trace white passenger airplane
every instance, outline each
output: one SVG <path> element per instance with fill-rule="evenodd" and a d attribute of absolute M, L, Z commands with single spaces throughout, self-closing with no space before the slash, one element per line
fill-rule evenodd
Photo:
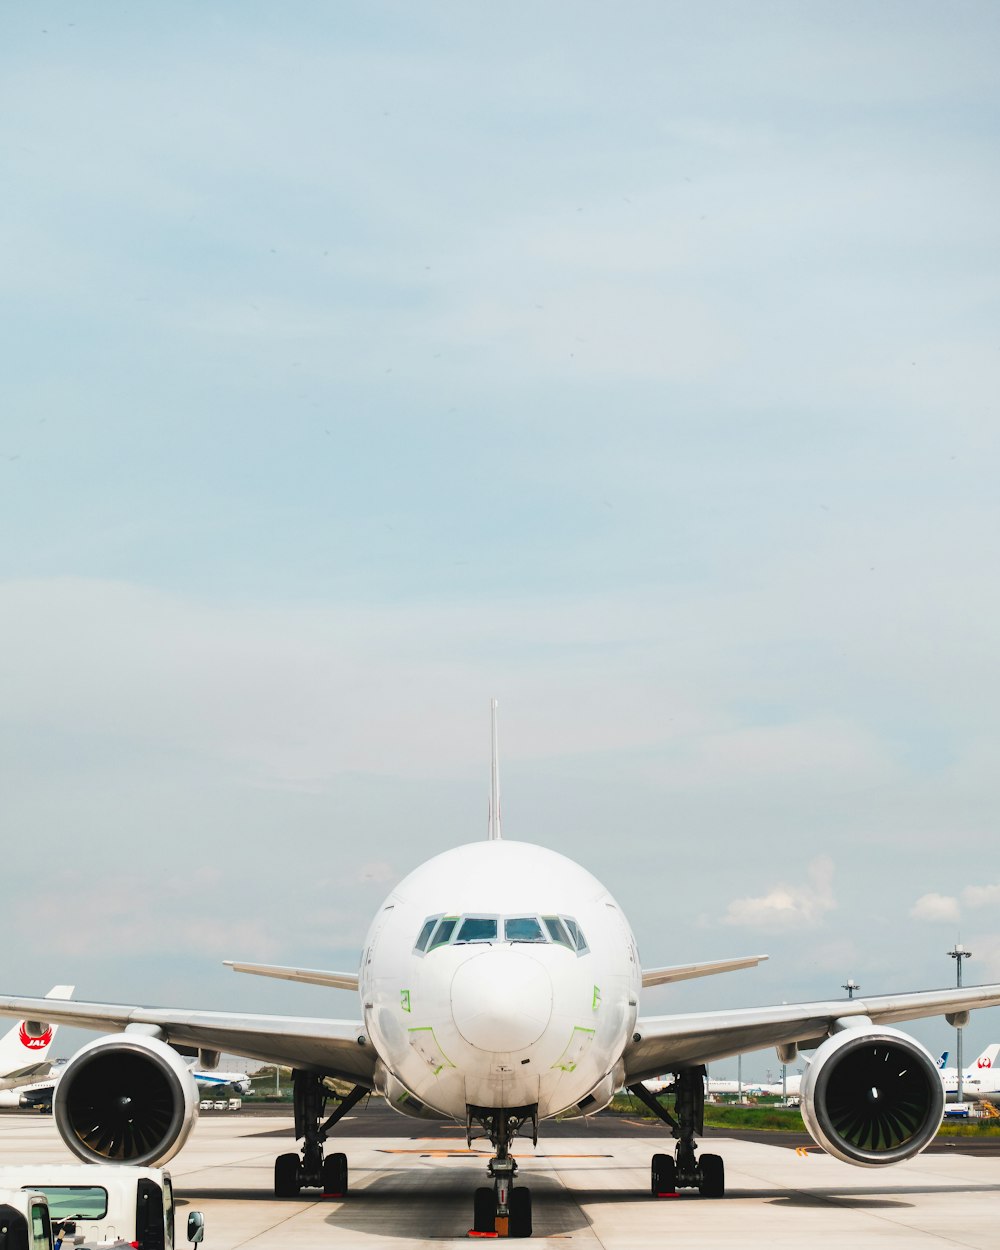
<path fill-rule="evenodd" d="M 1000 1053 L 1000 1044 L 995 1044 L 988 1047 L 967 1067 L 962 1070 L 966 1075 L 985 1069 L 991 1069 Z M 945 1051 L 942 1055 L 939 1067 L 942 1078 L 946 1083 L 955 1083 L 958 1068 L 946 1065 L 949 1052 Z"/>
<path fill-rule="evenodd" d="M 235 1095 L 246 1095 L 252 1091 L 252 1081 L 246 1073 L 238 1071 L 203 1070 L 191 1065 L 190 1071 L 202 1096 L 205 1097 L 217 1093 L 229 1092 Z"/>
<path fill-rule="evenodd" d="M 1000 1044 L 992 1044 L 985 1049 L 973 1063 L 963 1070 L 963 1100 L 973 1102 L 977 1100 L 1000 1104 L 1000 1064 L 997 1059 L 1000 1054 Z M 947 1102 L 957 1102 L 958 1091 L 957 1068 L 950 1068 L 942 1071 L 942 1076 Z"/>
<path fill-rule="evenodd" d="M 54 1119 L 66 1145 L 83 1160 L 163 1164 L 183 1146 L 197 1114 L 198 1090 L 177 1048 L 209 1058 L 223 1051 L 294 1068 L 295 1131 L 303 1150 L 275 1160 L 275 1192 L 288 1197 L 309 1186 L 340 1196 L 347 1192 L 347 1160 L 343 1152 L 324 1157 L 324 1142 L 340 1118 L 373 1088 L 404 1114 L 463 1121 L 470 1139 L 485 1135 L 495 1148 L 487 1169 L 492 1183 L 475 1191 L 473 1231 L 528 1237 L 532 1227 L 530 1190 L 514 1183 L 518 1168 L 510 1148 L 518 1132 L 537 1140 L 539 1121 L 563 1112 L 596 1113 L 624 1084 L 670 1127 L 676 1149 L 651 1158 L 651 1191 L 658 1196 L 686 1186 L 716 1198 L 724 1192 L 723 1161 L 717 1154 L 696 1154 L 703 1121 L 705 1063 L 774 1045 L 781 1062 L 792 1063 L 800 1048 L 816 1049 L 801 1087 L 802 1114 L 813 1138 L 835 1158 L 864 1166 L 891 1164 L 915 1155 L 932 1140 L 942 1120 L 945 1094 L 935 1061 L 922 1045 L 891 1025 L 940 1013 L 953 1025 L 966 1023 L 972 1008 L 1000 1005 L 1000 984 L 753 1008 L 652 1016 L 638 1014 L 642 988 L 754 965 L 763 956 L 643 969 L 627 918 L 606 889 L 582 867 L 547 848 L 501 839 L 494 702 L 490 823 L 488 840 L 456 847 L 418 867 L 392 890 L 370 925 L 358 974 L 238 963 L 233 970 L 360 992 L 360 1018 L 299 1017 L 78 1002 L 55 1006 L 45 998 L 1 997 L 0 1014 L 46 1019 L 111 1034 L 88 1043 L 71 1059 L 58 1085 Z M 674 1074 L 672 1113 L 641 1082 L 666 1070 Z M 342 1098 L 323 1083 L 330 1076 L 354 1085 Z"/>
<path fill-rule="evenodd" d="M 0 1039 L 0 1092 L 17 1090 L 38 1080 L 49 1073 L 51 1066 L 48 1061 L 48 1055 L 58 1027 L 43 1020 L 35 1021 L 22 1019 Z M 56 986 L 45 995 L 46 1000 L 70 1000 L 75 986 Z"/>

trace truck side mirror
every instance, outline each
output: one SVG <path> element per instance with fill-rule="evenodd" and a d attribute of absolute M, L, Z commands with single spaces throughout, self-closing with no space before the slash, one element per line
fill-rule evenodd
<path fill-rule="evenodd" d="M 198 1211 L 193 1211 L 188 1214 L 187 1227 L 187 1239 L 191 1242 L 196 1244 L 202 1242 L 204 1237 L 204 1216 L 202 1212 Z"/>

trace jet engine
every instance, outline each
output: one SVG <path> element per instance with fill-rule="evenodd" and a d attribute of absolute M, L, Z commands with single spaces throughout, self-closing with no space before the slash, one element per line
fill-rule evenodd
<path fill-rule="evenodd" d="M 102 1037 L 83 1047 L 66 1065 L 56 1087 L 52 1108 L 58 1131 L 70 1150 L 85 1162 L 116 1162 L 147 1166 L 163 1164 L 177 1153 L 186 1141 L 198 1113 L 197 1085 L 181 1057 L 169 1045 L 154 1036 L 128 1033 Z"/>
<path fill-rule="evenodd" d="M 848 1027 L 826 1040 L 817 1050 L 801 1083 L 801 1112 L 809 1133 L 828 1153 L 843 1161 L 863 1166 L 877 1166 L 895 1163 L 920 1153 L 933 1139 L 944 1117 L 944 1093 L 940 1074 L 931 1055 L 916 1041 L 893 1027 Z"/>

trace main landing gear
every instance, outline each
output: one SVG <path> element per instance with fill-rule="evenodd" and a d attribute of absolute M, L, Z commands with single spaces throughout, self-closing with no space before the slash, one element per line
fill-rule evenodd
<path fill-rule="evenodd" d="M 695 1154 L 696 1148 L 695 1137 L 703 1133 L 704 1115 L 704 1087 L 705 1067 L 699 1066 L 680 1070 L 674 1074 L 675 1118 L 643 1084 L 630 1085 L 628 1089 L 670 1127 L 677 1143 L 673 1157 L 665 1154 L 654 1154 L 651 1164 L 651 1189 L 654 1196 L 675 1195 L 678 1188 L 697 1188 L 704 1197 L 721 1198 L 725 1192 L 724 1164 L 720 1155 L 703 1154 L 699 1160 Z"/>
<path fill-rule="evenodd" d="M 341 1197 L 346 1195 L 348 1187 L 348 1165 L 345 1153 L 335 1153 L 324 1158 L 323 1146 L 328 1132 L 369 1091 L 357 1085 L 345 1096 L 333 1095 L 324 1084 L 321 1076 L 295 1069 L 293 1073 L 293 1095 L 296 1139 L 304 1139 L 300 1156 L 294 1153 L 281 1154 L 275 1161 L 274 1176 L 274 1192 L 277 1197 L 296 1197 L 302 1188 L 319 1188 L 327 1197 Z M 325 1121 L 326 1103 L 331 1098 L 339 1098 L 338 1105 Z"/>
<path fill-rule="evenodd" d="M 493 1182 L 492 1186 L 478 1187 L 475 1192 L 473 1232 L 513 1237 L 530 1237 L 532 1232 L 531 1199 L 530 1188 L 514 1185 L 517 1168 L 516 1160 L 510 1155 L 510 1143 L 524 1123 L 531 1122 L 533 1141 L 537 1144 L 537 1105 L 502 1109 L 467 1106 L 467 1139 L 470 1146 L 474 1136 L 473 1123 L 478 1123 L 484 1135 L 488 1137 L 496 1152 L 488 1163 L 488 1172 Z"/>

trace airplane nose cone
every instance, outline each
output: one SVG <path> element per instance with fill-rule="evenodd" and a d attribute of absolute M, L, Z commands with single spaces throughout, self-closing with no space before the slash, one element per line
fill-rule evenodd
<path fill-rule="evenodd" d="M 552 985 L 547 971 L 539 962 L 526 953 L 506 947 L 493 947 L 461 964 L 453 977 L 451 995 L 453 1017 L 462 1036 L 472 1045 L 484 1051 L 504 1052 L 521 1050 L 531 1045 L 541 1036 L 550 1018 L 552 1007 Z"/>

